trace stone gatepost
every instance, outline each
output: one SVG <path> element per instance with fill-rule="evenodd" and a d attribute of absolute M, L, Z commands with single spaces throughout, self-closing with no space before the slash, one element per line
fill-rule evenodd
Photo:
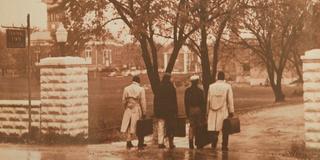
<path fill-rule="evenodd" d="M 88 136 L 88 69 L 83 58 L 77 57 L 50 57 L 48 58 L 42 59 L 38 65 L 40 67 L 41 97 L 41 131 L 43 135 L 53 133 L 59 135 L 67 135 L 72 137 L 79 136 L 85 138 Z"/>
<path fill-rule="evenodd" d="M 320 149 L 320 49 L 315 49 L 306 52 L 304 56 L 301 57 L 303 62 L 303 74 L 304 82 L 303 86 L 304 94 L 304 108 L 305 130 L 305 139 L 306 147 L 312 149 Z"/>

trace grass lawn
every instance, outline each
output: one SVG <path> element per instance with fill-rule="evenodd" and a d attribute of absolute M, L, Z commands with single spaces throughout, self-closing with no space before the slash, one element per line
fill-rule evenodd
<path fill-rule="evenodd" d="M 106 134 L 108 129 L 119 127 L 124 109 L 121 103 L 123 88 L 131 82 L 131 77 L 106 77 L 94 78 L 91 74 L 89 77 L 89 126 L 90 124 L 89 135 L 96 137 L 100 137 Z M 269 104 L 273 104 L 274 99 L 272 91 L 270 87 L 253 87 L 246 85 L 233 85 L 235 101 L 235 108 L 236 112 L 248 110 L 255 107 Z M 0 99 L 27 99 L 27 87 L 26 79 L 9 79 L 0 77 Z M 188 86 L 188 81 L 186 76 L 174 76 L 173 80 L 177 82 L 177 87 L 179 111 L 179 115 L 184 115 L 184 105 L 183 100 L 185 88 Z M 153 109 L 152 105 L 153 101 L 153 95 L 146 75 L 142 75 L 142 83 L 146 86 L 147 90 L 146 91 L 148 107 L 148 115 L 152 116 Z M 284 87 L 284 91 L 287 96 L 287 101 L 294 102 L 302 101 L 302 97 L 291 95 L 297 87 Z M 32 99 L 38 99 L 40 98 L 39 84 L 33 80 L 32 83 Z"/>

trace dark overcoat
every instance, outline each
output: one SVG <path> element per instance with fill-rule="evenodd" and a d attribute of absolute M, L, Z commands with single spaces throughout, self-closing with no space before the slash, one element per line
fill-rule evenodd
<path fill-rule="evenodd" d="M 154 100 L 154 111 L 155 117 L 160 118 L 165 120 L 166 131 L 167 135 L 171 135 L 173 132 L 175 128 L 176 124 L 176 120 L 178 112 L 178 108 L 176 90 L 172 82 L 162 82 L 159 87 L 158 91 L 155 95 Z"/>
<path fill-rule="evenodd" d="M 204 116 L 206 112 L 205 103 L 204 93 L 202 89 L 200 89 L 197 85 L 193 85 L 186 89 L 185 94 L 184 103 L 185 101 L 185 109 L 187 117 L 189 118 L 190 114 L 190 109 L 193 108 L 199 107 L 202 113 L 202 116 Z"/>

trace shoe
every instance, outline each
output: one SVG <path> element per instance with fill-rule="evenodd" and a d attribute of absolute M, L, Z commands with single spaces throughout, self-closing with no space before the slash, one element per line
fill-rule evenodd
<path fill-rule="evenodd" d="M 169 148 L 172 149 L 176 148 L 176 146 L 172 144 L 173 145 L 169 145 Z"/>
<path fill-rule="evenodd" d="M 203 149 L 203 146 L 197 146 L 197 149 Z"/>
<path fill-rule="evenodd" d="M 138 150 L 144 150 L 144 147 L 142 146 L 138 146 Z"/>
<path fill-rule="evenodd" d="M 228 148 L 226 147 L 222 147 L 222 151 L 228 151 Z"/>
<path fill-rule="evenodd" d="M 176 147 L 174 144 L 174 138 L 173 137 L 169 137 L 169 148 L 172 149 Z"/>
<path fill-rule="evenodd" d="M 143 144 L 142 147 L 146 147 L 147 145 L 148 144 Z"/>
<path fill-rule="evenodd" d="M 189 140 L 189 149 L 194 149 L 193 140 Z"/>
<path fill-rule="evenodd" d="M 159 144 L 158 148 L 163 149 L 167 147 L 163 144 Z"/>
<path fill-rule="evenodd" d="M 134 147 L 131 142 L 132 141 L 128 141 L 126 146 L 128 150 L 129 149 L 131 148 Z"/>
<path fill-rule="evenodd" d="M 211 146 L 212 149 L 216 149 L 217 144 L 212 143 Z"/>

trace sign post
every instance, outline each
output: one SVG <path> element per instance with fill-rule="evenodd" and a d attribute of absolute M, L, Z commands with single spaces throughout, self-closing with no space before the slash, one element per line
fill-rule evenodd
<path fill-rule="evenodd" d="M 2 26 L 3 28 L 7 28 L 6 31 L 7 48 L 26 48 L 26 38 L 28 39 L 27 44 L 27 73 L 28 81 L 27 79 L 28 95 L 28 116 L 29 120 L 28 127 L 28 134 L 29 132 L 28 141 L 29 141 L 31 137 L 30 138 L 31 132 L 31 120 L 32 122 L 31 115 L 31 71 L 30 62 L 31 64 L 30 57 L 30 16 L 28 13 L 27 18 L 27 27 L 16 27 Z"/>
<path fill-rule="evenodd" d="M 31 120 L 32 122 L 31 115 L 31 71 L 30 62 L 31 64 L 30 55 L 30 16 L 28 13 L 27 18 L 27 33 L 28 39 L 27 56 L 28 60 L 26 61 L 28 61 L 27 66 L 28 80 L 27 84 L 28 82 L 28 112 L 29 118 L 28 131 L 29 133 L 28 138 L 30 141 L 31 135 Z"/>

